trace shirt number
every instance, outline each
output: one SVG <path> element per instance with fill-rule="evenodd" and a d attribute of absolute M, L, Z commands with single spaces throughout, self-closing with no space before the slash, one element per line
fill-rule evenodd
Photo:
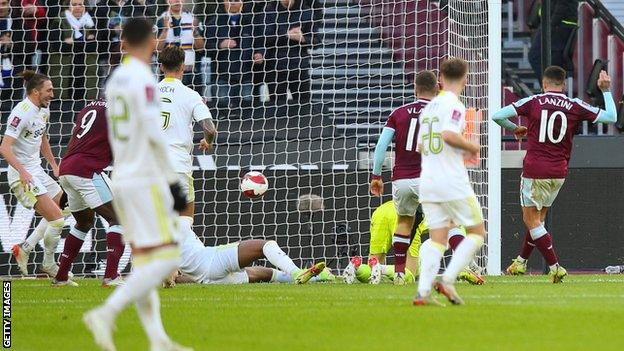
<path fill-rule="evenodd" d="M 78 139 L 82 138 L 85 134 L 89 132 L 89 131 L 93 125 L 97 116 L 97 111 L 95 110 L 90 110 L 90 111 L 86 113 L 83 117 L 81 121 L 80 128 L 83 130 L 79 133 L 75 135 Z"/>
<path fill-rule="evenodd" d="M 409 126 L 406 144 L 406 151 L 410 151 L 410 152 L 414 150 L 414 139 L 418 136 L 416 135 L 416 131 L 418 124 L 418 118 L 412 118 Z"/>
<path fill-rule="evenodd" d="M 127 127 L 120 127 L 120 124 L 127 124 L 129 119 L 128 110 L 128 106 L 121 96 L 116 96 L 113 100 L 110 106 L 110 112 L 112 123 L 112 127 L 113 137 L 117 140 L 124 142 L 128 141 L 128 136 L 120 130 L 124 129 L 127 130 Z"/>
<path fill-rule="evenodd" d="M 433 124 L 439 122 L 439 120 L 436 116 L 432 118 L 426 118 L 421 121 L 422 127 L 426 126 L 427 133 L 422 135 L 423 153 L 424 155 L 428 155 L 430 153 L 437 154 L 441 152 L 443 148 L 443 141 L 441 133 L 433 132 Z"/>
<path fill-rule="evenodd" d="M 550 143 L 556 144 L 562 141 L 566 133 L 567 129 L 567 118 L 564 112 L 560 111 L 555 111 L 549 117 L 548 110 L 542 110 L 541 115 L 539 135 L 539 142 L 544 143 L 548 137 Z M 561 123 L 559 131 L 559 134 L 556 138 L 554 135 L 554 128 L 555 122 L 558 117 L 562 118 L 561 119 Z"/>

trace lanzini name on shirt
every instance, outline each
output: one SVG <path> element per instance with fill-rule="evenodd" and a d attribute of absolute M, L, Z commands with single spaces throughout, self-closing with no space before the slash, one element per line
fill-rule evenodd
<path fill-rule="evenodd" d="M 539 99 L 540 106 L 541 105 L 549 104 L 551 105 L 564 108 L 568 110 L 572 109 L 574 104 L 572 102 L 557 98 L 545 97 L 543 97 Z"/>

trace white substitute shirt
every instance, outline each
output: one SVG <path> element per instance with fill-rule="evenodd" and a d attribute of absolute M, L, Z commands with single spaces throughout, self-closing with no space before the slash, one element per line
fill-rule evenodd
<path fill-rule="evenodd" d="M 160 102 L 156 79 L 149 66 L 135 58 L 129 56 L 111 75 L 106 85 L 105 92 L 107 100 L 107 115 L 109 139 L 113 153 L 114 161 L 113 180 L 154 179 L 164 177 L 171 183 L 175 178 L 166 150 L 165 137 L 160 127 Z"/>
<path fill-rule="evenodd" d="M 462 135 L 464 131 L 466 108 L 454 93 L 443 91 L 432 100 L 421 112 L 418 140 L 422 157 L 422 171 L 420 179 L 420 201 L 425 202 L 443 202 L 464 199 L 474 195 L 464 163 L 464 151 L 447 144 L 442 138 L 442 131 L 450 131 Z"/>
<path fill-rule="evenodd" d="M 193 147 L 193 121 L 198 122 L 212 117 L 211 113 L 201 97 L 197 92 L 185 86 L 180 80 L 172 78 L 166 78 L 158 84 L 160 93 L 162 110 L 161 114 L 163 119 L 161 126 L 164 131 L 168 145 L 169 157 L 172 162 L 174 171 L 180 173 L 190 173 L 192 169 L 192 158 L 191 154 Z"/>
<path fill-rule="evenodd" d="M 50 113 L 49 108 L 40 108 L 31 102 L 29 98 L 27 98 L 16 105 L 13 109 L 7 121 L 7 126 L 5 135 L 15 139 L 12 150 L 19 162 L 28 170 L 39 167 L 41 163 L 40 149 L 43 135 L 45 134 Z"/>

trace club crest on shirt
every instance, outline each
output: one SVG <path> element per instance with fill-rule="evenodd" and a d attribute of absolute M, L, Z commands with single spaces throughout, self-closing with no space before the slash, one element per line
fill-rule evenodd
<path fill-rule="evenodd" d="M 461 117 L 461 112 L 457 110 L 453 110 L 451 119 L 452 119 L 453 122 L 458 123 L 460 121 Z"/>
<path fill-rule="evenodd" d="M 11 120 L 10 126 L 15 128 L 20 124 L 21 120 L 19 117 L 15 116 L 12 121 Z"/>

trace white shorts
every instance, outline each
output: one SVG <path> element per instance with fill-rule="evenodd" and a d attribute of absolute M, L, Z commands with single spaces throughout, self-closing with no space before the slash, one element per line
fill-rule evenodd
<path fill-rule="evenodd" d="M 112 201 L 112 192 L 110 188 L 110 180 L 106 174 L 94 174 L 91 179 L 72 175 L 64 175 L 59 178 L 60 184 L 67 194 L 70 212 L 76 212 L 84 210 L 88 208 L 94 209 Z"/>
<path fill-rule="evenodd" d="M 176 173 L 179 183 L 183 192 L 187 193 L 187 203 L 194 202 L 195 198 L 194 182 L 194 178 L 192 177 L 192 173 Z"/>
<path fill-rule="evenodd" d="M 551 207 L 566 179 L 533 179 L 521 177 L 521 184 L 520 201 L 522 207 L 536 207 L 539 211 L 544 207 Z"/>
<path fill-rule="evenodd" d="M 37 201 L 36 197 L 47 194 L 49 197 L 53 198 L 59 194 L 62 190 L 58 183 L 53 178 L 48 175 L 42 167 L 39 166 L 36 168 L 27 169 L 33 178 L 33 182 L 29 189 L 25 189 L 20 180 L 19 172 L 11 167 L 8 167 L 7 178 L 10 189 L 22 206 L 29 208 L 33 208 Z"/>
<path fill-rule="evenodd" d="M 465 199 L 442 202 L 423 202 L 422 207 L 425 218 L 430 229 L 435 229 L 449 227 L 452 220 L 456 225 L 462 225 L 466 227 L 471 227 L 479 224 L 483 222 L 483 215 L 477 198 L 473 195 Z"/>
<path fill-rule="evenodd" d="M 174 224 L 178 215 L 173 211 L 173 200 L 168 185 L 164 180 L 148 179 L 125 180 L 112 182 L 113 202 L 114 208 L 125 231 L 124 233 L 125 239 L 135 247 L 142 248 L 158 246 L 164 244 L 173 243 L 177 228 Z"/>
<path fill-rule="evenodd" d="M 420 178 L 413 178 L 411 179 L 400 179 L 392 182 L 392 194 L 397 214 L 401 216 L 415 216 L 419 203 L 419 194 Z"/>
<path fill-rule="evenodd" d="M 203 272 L 202 284 L 242 284 L 249 283 L 249 278 L 245 269 L 239 267 L 238 256 L 238 252 L 239 242 L 213 247 L 205 247 L 203 252 L 204 258 L 204 263 L 202 268 Z"/>

